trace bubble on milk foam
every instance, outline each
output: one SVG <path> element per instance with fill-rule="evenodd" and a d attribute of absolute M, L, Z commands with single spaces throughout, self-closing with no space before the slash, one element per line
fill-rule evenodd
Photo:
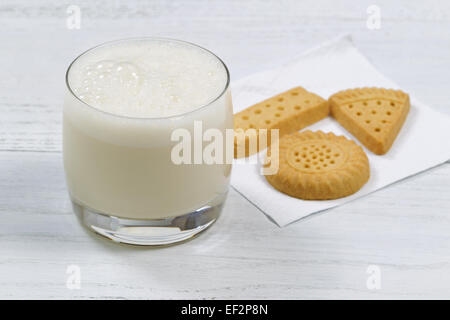
<path fill-rule="evenodd" d="M 193 110 L 209 102 L 220 94 L 226 83 L 226 71 L 220 61 L 208 53 L 194 47 L 149 42 L 143 45 L 130 44 L 123 46 L 108 48 L 102 48 L 98 54 L 94 52 L 75 67 L 71 72 L 70 84 L 75 94 L 86 103 L 101 110 L 125 116 L 146 117 L 155 117 L 175 115 Z"/>
<path fill-rule="evenodd" d="M 87 103 L 95 106 L 109 99 L 119 98 L 120 96 L 132 94 L 136 96 L 141 88 L 142 80 L 141 72 L 138 67 L 131 63 L 127 62 L 117 62 L 109 60 L 104 60 L 93 64 L 87 65 L 83 70 L 81 77 L 81 86 L 75 88 L 78 97 Z"/>

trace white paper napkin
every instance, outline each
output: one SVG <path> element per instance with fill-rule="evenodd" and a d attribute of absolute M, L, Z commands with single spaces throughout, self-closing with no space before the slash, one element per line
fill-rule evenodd
<path fill-rule="evenodd" d="M 436 111 L 414 99 L 414 92 L 409 92 L 411 99 L 411 108 L 404 125 L 389 152 L 381 156 L 377 156 L 365 148 L 371 166 L 371 176 L 367 184 L 358 192 L 350 196 L 336 200 L 316 201 L 305 201 L 285 195 L 271 187 L 260 173 L 260 164 L 234 163 L 231 181 L 233 187 L 281 227 L 297 220 L 318 212 L 350 201 L 386 186 L 394 182 L 447 161 L 450 157 L 450 117 Z M 238 112 L 245 108 L 295 86 L 301 86 L 325 98 L 342 89 L 369 86 L 392 88 L 399 88 L 396 84 L 381 74 L 358 50 L 352 43 L 351 36 L 343 36 L 310 50 L 278 68 L 251 75 L 233 83 L 232 90 L 234 111 Z M 331 131 L 338 135 L 344 135 L 360 143 L 335 121 L 329 117 L 305 129 Z M 256 154 L 252 159 L 256 160 Z"/>

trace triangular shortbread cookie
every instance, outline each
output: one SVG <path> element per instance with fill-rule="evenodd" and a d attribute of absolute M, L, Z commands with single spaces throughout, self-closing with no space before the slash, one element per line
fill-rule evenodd
<path fill-rule="evenodd" d="M 409 95 L 399 90 L 386 89 L 380 88 L 357 88 L 338 92 L 330 97 L 329 101 L 332 115 L 335 119 L 373 153 L 381 155 L 386 153 L 392 145 L 405 120 L 410 108 Z"/>

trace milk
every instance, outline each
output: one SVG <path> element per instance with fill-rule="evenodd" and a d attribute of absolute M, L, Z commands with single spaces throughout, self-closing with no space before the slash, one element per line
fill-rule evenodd
<path fill-rule="evenodd" d="M 178 128 L 185 128 L 193 133 L 194 120 L 202 120 L 203 129 L 216 128 L 222 131 L 233 126 L 231 96 L 228 90 L 228 73 L 222 62 L 210 52 L 190 44 L 176 41 L 143 39 L 118 41 L 92 49 L 77 59 L 69 69 L 67 78 L 68 86 L 64 104 L 63 123 L 64 163 L 68 188 L 73 201 L 98 212 L 123 218 L 136 219 L 156 219 L 179 216 L 199 209 L 227 192 L 231 168 L 231 164 L 209 164 L 175 165 L 171 159 L 171 151 L 176 142 L 171 141 L 171 133 Z"/>

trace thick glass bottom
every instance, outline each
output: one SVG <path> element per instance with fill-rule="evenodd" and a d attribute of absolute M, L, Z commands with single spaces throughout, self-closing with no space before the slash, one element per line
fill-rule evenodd
<path fill-rule="evenodd" d="M 153 245 L 166 245 L 176 243 L 190 238 L 196 235 L 210 226 L 218 219 L 224 202 L 226 198 L 226 193 L 217 197 L 212 201 L 206 205 L 193 211 L 180 216 L 163 219 L 145 220 L 138 220 L 121 218 L 98 212 L 78 203 L 72 199 L 72 203 L 73 209 L 82 224 L 89 229 L 113 241 L 127 244 L 152 246 Z"/>

